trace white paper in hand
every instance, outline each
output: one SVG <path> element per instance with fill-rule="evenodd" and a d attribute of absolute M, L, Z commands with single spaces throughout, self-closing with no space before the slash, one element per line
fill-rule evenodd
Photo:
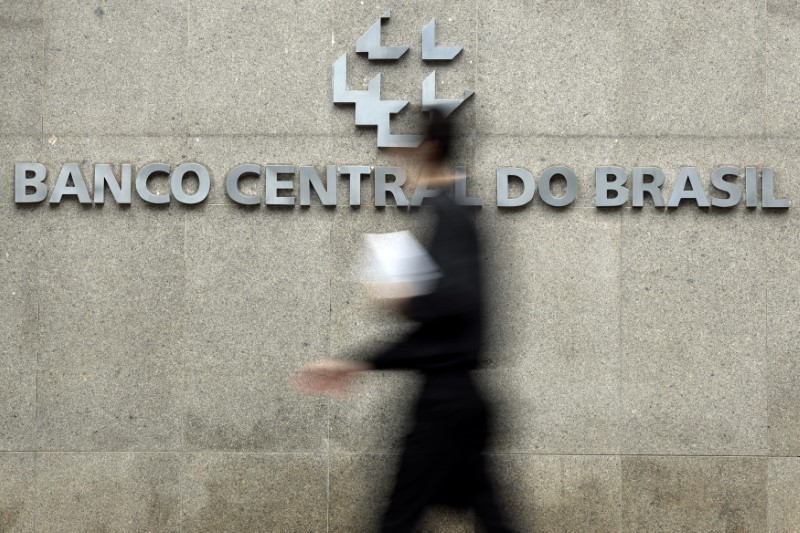
<path fill-rule="evenodd" d="M 365 281 L 373 285 L 378 297 L 409 297 L 427 294 L 433 291 L 437 281 L 441 276 L 441 271 L 425 249 L 408 231 L 379 234 L 364 234 L 366 253 L 363 275 Z"/>

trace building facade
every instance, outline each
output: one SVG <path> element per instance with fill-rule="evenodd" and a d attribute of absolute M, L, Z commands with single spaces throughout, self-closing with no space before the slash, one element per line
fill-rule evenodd
<path fill-rule="evenodd" d="M 286 382 L 295 368 L 323 357 L 349 357 L 398 335 L 404 328 L 367 305 L 354 274 L 361 233 L 411 229 L 424 239 L 425 209 L 407 209 L 390 193 L 386 207 L 375 206 L 378 168 L 415 169 L 400 151 L 378 147 L 381 126 L 356 126 L 356 107 L 334 102 L 333 64 L 347 53 L 347 90 L 367 92 L 378 73 L 380 106 L 397 99 L 410 102 L 390 120 L 391 134 L 414 135 L 422 130 L 423 83 L 433 71 L 437 98 L 460 99 L 474 91 L 453 114 L 464 133 L 455 160 L 467 173 L 467 196 L 483 201 L 475 212 L 483 233 L 488 302 L 486 367 L 478 373 L 498 412 L 490 462 L 520 531 L 796 531 L 800 522 L 800 247 L 800 4 L 794 0 L 510 0 L 506 1 L 240 0 L 3 0 L 0 4 L 0 400 L 0 531 L 182 530 L 365 531 L 373 524 L 389 486 L 417 379 L 411 374 L 366 375 L 348 401 L 299 396 Z M 708 199 L 725 197 L 711 179 L 723 167 L 743 197 L 731 207 L 703 207 L 691 197 L 668 209 L 647 195 L 642 206 L 597 207 L 597 167 L 623 168 L 629 189 L 637 168 L 660 168 L 665 198 L 694 171 Z M 556 166 L 572 171 L 577 195 L 567 206 L 551 206 L 537 193 L 519 208 L 497 206 L 498 168 L 524 169 L 536 180 Z M 378 23 L 383 45 L 410 48 L 400 59 L 376 61 L 356 52 L 357 41 L 389 9 L 392 16 Z M 428 531 L 474 531 L 472 515 L 442 510 L 425 517 Z M 423 28 L 435 17 L 437 44 L 464 48 L 450 61 L 421 59 Z M 107 180 L 103 204 L 96 199 L 98 165 L 109 165 L 115 183 L 129 171 L 130 204 L 121 203 Z M 302 200 L 300 167 L 309 167 L 328 187 L 335 183 L 334 206 L 310 189 L 308 206 Z M 242 164 L 257 165 L 257 173 L 234 183 L 255 205 L 239 205 L 225 189 L 228 173 Z M 177 200 L 204 190 L 203 178 L 190 172 L 175 184 L 167 177 L 188 162 L 208 171 L 208 189 L 194 204 Z M 36 188 L 17 185 L 37 175 L 18 164 L 38 165 L 46 171 L 44 200 L 21 201 Z M 144 180 L 147 191 L 170 203 L 145 202 L 136 185 L 141 170 L 156 162 L 167 166 Z M 764 207 L 765 168 L 772 172 L 774 198 L 795 201 L 789 209 Z M 560 176 L 550 184 L 557 199 L 569 192 Z M 524 195 L 519 179 L 512 179 L 510 196 Z M 356 179 L 344 167 L 367 167 Z M 52 196 L 62 179 L 66 195 Z M 746 191 L 748 167 L 755 181 Z"/>

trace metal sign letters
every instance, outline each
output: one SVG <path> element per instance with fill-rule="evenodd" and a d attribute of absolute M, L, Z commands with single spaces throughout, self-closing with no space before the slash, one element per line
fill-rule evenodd
<path fill-rule="evenodd" d="M 714 169 L 706 182 L 696 167 L 687 166 L 678 168 L 671 192 L 664 193 L 665 173 L 658 167 L 639 167 L 597 166 L 594 177 L 594 203 L 597 208 L 644 207 L 645 201 L 657 208 L 675 208 L 686 202 L 702 208 L 730 208 L 743 204 L 749 208 L 786 209 L 792 201 L 775 197 L 775 172 L 770 168 L 726 166 Z M 242 206 L 312 205 L 312 195 L 323 206 L 337 206 L 339 182 L 347 182 L 349 206 L 362 205 L 362 184 L 365 179 L 372 179 L 375 205 L 419 206 L 433 193 L 420 183 L 413 191 L 407 190 L 405 170 L 395 167 L 356 165 L 326 165 L 322 178 L 317 167 L 250 163 L 237 166 L 228 172 L 222 181 L 229 201 Z M 166 205 L 174 201 L 186 205 L 199 204 L 208 198 L 213 182 L 211 172 L 202 164 L 190 162 L 174 166 L 160 162 L 146 164 L 135 171 L 131 164 L 113 165 L 106 163 L 94 164 L 91 193 L 80 164 L 69 162 L 61 165 L 47 203 L 55 205 L 67 199 L 84 204 L 105 205 L 107 191 L 117 204 L 131 204 L 133 191 L 147 204 Z M 377 127 L 377 147 L 382 148 L 414 148 L 422 142 L 422 136 L 391 134 L 391 118 L 408 107 L 408 100 L 385 100 L 381 98 L 381 73 L 370 80 L 366 90 L 349 89 L 347 82 L 348 54 L 344 53 L 333 64 L 333 103 L 354 105 L 355 126 Z M 553 166 L 543 170 L 537 180 L 527 168 L 505 167 L 496 169 L 496 207 L 519 208 L 532 203 L 537 195 L 543 204 L 554 207 L 564 207 L 574 204 L 580 193 L 578 176 L 567 167 Z M 39 163 L 16 163 L 14 173 L 14 199 L 17 204 L 36 204 L 48 200 L 47 168 Z M 391 12 L 387 11 L 356 41 L 355 50 L 371 61 L 389 62 L 398 60 L 408 52 L 409 46 L 387 46 L 382 44 L 381 25 L 390 19 Z M 436 69 L 421 82 L 421 110 L 426 113 L 435 109 L 447 116 L 459 109 L 475 93 L 468 89 L 460 99 L 439 99 L 436 94 Z M 432 19 L 422 30 L 421 59 L 426 62 L 452 61 L 463 51 L 462 47 L 442 46 L 436 44 L 436 20 Z M 466 167 L 456 167 L 455 198 L 465 205 L 484 206 L 484 199 L 468 196 L 468 173 Z M 239 185 L 244 178 L 259 180 L 259 193 L 246 194 Z M 169 190 L 165 193 L 154 192 L 150 181 L 159 176 L 168 180 Z M 191 177 L 198 185 L 188 192 L 184 182 Z"/>
<path fill-rule="evenodd" d="M 312 166 L 243 164 L 235 167 L 224 176 L 224 189 L 230 201 L 240 205 L 312 205 L 312 194 L 322 206 L 338 205 L 337 189 L 342 181 L 348 189 L 348 206 L 361 206 L 364 179 L 372 179 L 375 206 L 420 206 L 431 193 L 421 185 L 408 191 L 406 170 L 397 167 L 358 165 L 326 165 L 322 178 L 317 168 Z M 686 166 L 678 169 L 671 192 L 664 192 L 665 174 L 659 167 L 633 167 L 630 172 L 618 166 L 600 166 L 595 169 L 594 203 L 597 208 L 624 207 L 644 207 L 646 198 L 653 207 L 675 208 L 688 202 L 698 207 L 731 208 L 743 203 L 747 208 L 761 207 L 767 209 L 789 208 L 792 201 L 775 197 L 775 172 L 770 168 L 724 166 L 714 169 L 707 183 L 696 167 Z M 131 164 L 120 164 L 116 173 L 111 164 L 94 164 L 92 194 L 78 163 L 65 163 L 59 171 L 49 198 L 49 204 L 58 204 L 66 199 L 101 206 L 106 202 L 106 190 L 117 204 L 131 204 L 132 190 L 147 204 L 165 205 L 174 200 L 180 204 L 193 205 L 206 201 L 212 186 L 211 172 L 199 163 L 184 163 L 173 167 L 165 163 L 153 163 L 142 166 L 135 174 Z M 554 165 L 543 170 L 537 180 L 527 168 L 501 167 L 496 170 L 496 206 L 503 208 L 517 208 L 530 204 L 537 195 L 542 203 L 554 207 L 564 207 L 574 204 L 579 195 L 579 178 L 571 169 Z M 39 163 L 16 163 L 15 168 L 15 203 L 32 204 L 44 202 L 48 198 L 47 168 Z M 465 205 L 484 206 L 484 199 L 467 196 L 468 180 L 466 167 L 456 167 L 455 198 Z M 155 194 L 147 184 L 158 175 L 169 180 L 169 193 Z M 258 180 L 263 193 L 248 195 L 241 190 L 240 182 L 245 178 Z M 190 193 L 185 190 L 184 181 L 190 177 L 197 181 L 197 189 Z"/>
<path fill-rule="evenodd" d="M 400 113 L 410 102 L 406 100 L 381 100 L 381 74 L 377 74 L 369 83 L 367 90 L 351 90 L 347 88 L 347 53 L 343 53 L 333 64 L 333 103 L 355 105 L 355 126 L 373 126 L 377 128 L 377 147 L 382 148 L 415 148 L 421 143 L 422 137 L 418 135 L 404 135 L 392 134 L 390 128 L 391 116 Z M 391 18 L 391 11 L 386 11 L 356 42 L 356 53 L 366 54 L 368 60 L 394 61 L 403 56 L 410 48 L 385 46 L 381 45 L 381 26 L 383 21 Z M 446 116 L 450 115 L 475 93 L 471 90 L 465 91 L 462 99 L 437 99 L 436 94 L 436 71 L 434 70 L 422 83 L 422 111 L 427 112 L 436 109 Z M 433 18 L 422 30 L 422 61 L 451 61 L 462 51 L 462 47 L 440 47 L 435 44 L 435 36 L 436 22 Z"/>

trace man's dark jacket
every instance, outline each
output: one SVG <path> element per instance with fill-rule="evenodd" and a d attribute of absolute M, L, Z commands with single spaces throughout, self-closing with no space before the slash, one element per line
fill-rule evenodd
<path fill-rule="evenodd" d="M 456 203 L 448 190 L 430 199 L 437 219 L 428 251 L 443 274 L 432 293 L 410 299 L 407 315 L 419 324 L 407 337 L 370 359 L 377 369 L 402 369 L 420 371 L 425 379 L 416 408 L 413 428 L 407 438 L 391 502 L 384 518 L 383 531 L 410 531 L 427 504 L 438 503 L 474 508 L 479 519 L 489 531 L 509 531 L 503 526 L 485 469 L 482 453 L 488 439 L 489 410 L 469 375 L 480 363 L 482 338 L 482 303 L 479 241 L 472 213 L 465 207 Z"/>

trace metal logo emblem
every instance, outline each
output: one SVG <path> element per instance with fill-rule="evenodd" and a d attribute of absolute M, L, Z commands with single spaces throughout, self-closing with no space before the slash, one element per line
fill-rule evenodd
<path fill-rule="evenodd" d="M 392 134 L 390 127 L 391 116 L 401 112 L 408 104 L 408 100 L 381 100 L 381 73 L 369 81 L 367 90 L 348 90 L 347 85 L 347 53 L 343 53 L 333 65 L 333 103 L 355 105 L 355 126 L 377 126 L 377 144 L 379 148 L 415 148 L 424 140 L 421 135 L 404 135 Z M 356 41 L 356 53 L 366 54 L 368 60 L 391 61 L 399 59 L 408 51 L 408 47 L 382 46 L 381 41 L 381 27 L 383 22 L 391 17 L 391 11 L 387 11 Z M 466 90 L 462 99 L 436 99 L 436 72 L 435 70 L 422 82 L 422 111 L 427 112 L 436 109 L 446 116 L 450 115 L 475 93 L 471 90 Z M 462 47 L 437 46 L 435 41 L 436 23 L 434 18 L 422 29 L 422 61 L 451 61 L 462 51 Z"/>

